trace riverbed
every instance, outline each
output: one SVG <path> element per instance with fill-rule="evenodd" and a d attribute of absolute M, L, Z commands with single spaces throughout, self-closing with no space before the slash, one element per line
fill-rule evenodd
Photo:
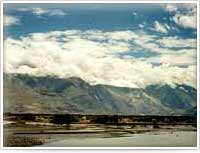
<path fill-rule="evenodd" d="M 82 124 L 60 125 L 54 125 L 56 124 L 48 125 L 44 125 L 32 123 L 28 123 L 24 124 L 14 124 L 4 127 L 4 136 L 6 136 L 4 139 L 8 146 L 27 146 L 38 147 L 195 147 L 197 143 L 197 136 L 196 127 L 189 125 L 163 126 L 159 126 L 159 128 L 152 128 L 152 126 L 140 126 L 142 125 L 134 126 L 123 126 L 113 125 L 91 124 Z M 8 138 L 6 142 L 7 135 L 9 139 Z"/>
<path fill-rule="evenodd" d="M 76 135 L 76 136 L 67 138 L 62 140 L 52 142 L 41 145 L 40 147 L 195 147 L 197 142 L 196 141 L 196 132 L 192 131 L 186 131 L 166 132 L 162 131 L 164 132 L 151 132 L 135 134 L 125 134 L 122 136 L 114 137 L 116 136 L 110 137 L 90 137 L 81 137 Z"/>

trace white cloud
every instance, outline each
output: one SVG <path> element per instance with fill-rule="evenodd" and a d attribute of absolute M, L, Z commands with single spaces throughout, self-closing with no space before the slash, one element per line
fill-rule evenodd
<path fill-rule="evenodd" d="M 184 28 L 188 28 L 195 29 L 197 28 L 197 8 L 196 4 L 190 3 L 186 3 L 188 4 L 169 4 L 165 5 L 165 9 L 169 12 L 174 14 L 172 18 L 175 23 L 179 26 Z"/>
<path fill-rule="evenodd" d="M 177 5 L 171 4 L 167 4 L 166 6 L 165 4 L 165 9 L 169 12 L 176 12 L 178 10 Z"/>
<path fill-rule="evenodd" d="M 55 10 L 49 11 L 49 15 L 52 16 L 63 16 L 67 15 L 64 11 L 57 9 L 53 9 Z"/>
<path fill-rule="evenodd" d="M 131 31 L 116 31 L 112 32 L 109 32 L 105 33 L 106 37 L 112 40 L 116 40 L 114 41 L 119 40 L 127 41 L 132 40 L 138 38 L 138 35 L 135 33 Z"/>
<path fill-rule="evenodd" d="M 22 38 L 18 40 L 11 38 L 7 38 L 4 43 L 5 44 L 4 65 L 4 72 L 11 73 L 27 73 L 33 75 L 56 75 L 62 78 L 75 77 L 79 77 L 92 84 L 104 84 L 117 86 L 134 87 L 144 87 L 151 84 L 160 83 L 174 84 L 175 83 L 185 83 L 195 87 L 196 83 L 196 78 L 195 49 L 191 50 L 186 49 L 176 53 L 174 50 L 167 51 L 162 53 L 162 49 L 156 43 L 152 43 L 153 39 L 155 42 L 155 36 L 144 33 L 137 33 L 129 31 L 115 31 L 111 32 L 95 31 L 87 31 L 69 30 L 67 31 L 56 31 L 45 33 L 34 33 Z M 150 51 L 158 50 L 161 55 L 150 58 L 137 58 L 133 57 L 123 58 L 119 57 L 117 53 L 125 53 L 135 48 L 135 45 Z M 153 62 L 160 62 L 161 66 L 153 66 Z M 183 68 L 178 66 L 179 65 L 185 64 L 188 66 Z"/>
<path fill-rule="evenodd" d="M 157 32 L 166 33 L 168 32 L 167 29 L 169 26 L 166 27 L 166 26 L 162 24 L 157 21 L 154 22 L 154 27 Z"/>
<path fill-rule="evenodd" d="M 194 3 L 175 3 L 173 4 L 165 4 L 164 7 L 166 11 L 175 13 L 179 13 L 183 11 L 183 12 L 187 13 L 192 11 L 193 13 L 195 11 L 196 13 L 196 4 Z"/>
<path fill-rule="evenodd" d="M 60 9 L 47 9 L 41 8 L 37 7 L 39 8 L 18 8 L 18 11 L 26 12 L 29 11 L 38 16 L 46 15 L 53 16 L 63 16 L 67 15 L 67 13 Z"/>
<path fill-rule="evenodd" d="M 50 11 L 40 8 L 33 8 L 32 10 L 33 14 L 35 14 L 39 16 L 43 15 L 49 12 Z"/>
<path fill-rule="evenodd" d="M 137 16 L 139 14 L 136 12 L 132 12 L 133 17 L 134 16 Z"/>
<path fill-rule="evenodd" d="M 139 26 L 138 24 L 139 28 L 144 28 L 144 24 L 139 24 Z"/>
<path fill-rule="evenodd" d="M 180 14 L 176 14 L 173 18 L 174 22 L 178 25 L 184 28 L 189 28 L 196 29 L 197 27 L 197 16 L 193 14 L 194 15 L 186 15 Z"/>
<path fill-rule="evenodd" d="M 19 19 L 16 17 L 8 15 L 4 15 L 3 18 L 3 25 L 6 26 L 10 26 L 19 24 Z"/>
<path fill-rule="evenodd" d="M 158 39 L 156 42 L 162 47 L 166 47 L 171 48 L 175 47 L 178 48 L 184 48 L 188 47 L 192 48 L 196 48 L 197 44 L 197 43 L 196 39 L 183 39 L 176 37 L 163 37 L 162 39 Z"/>
<path fill-rule="evenodd" d="M 196 59 L 197 55 L 196 54 L 196 50 L 194 49 L 187 50 L 183 49 L 183 50 L 176 52 L 162 54 L 158 56 L 149 58 L 146 60 L 153 63 L 168 65 L 171 66 L 181 66 L 196 65 Z"/>

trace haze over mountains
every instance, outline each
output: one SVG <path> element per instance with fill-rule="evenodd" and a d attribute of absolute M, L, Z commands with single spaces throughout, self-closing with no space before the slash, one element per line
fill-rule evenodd
<path fill-rule="evenodd" d="M 148 86 L 145 88 L 137 88 L 117 87 L 105 85 L 92 85 L 78 78 L 59 79 L 59 78 L 48 76 L 39 77 L 21 74 L 4 74 L 4 112 L 19 113 L 44 113 L 57 114 L 68 113 L 91 114 L 111 114 L 136 115 L 140 114 L 153 115 L 196 115 L 196 89 L 192 87 L 184 85 L 176 85 L 176 87 L 165 84 L 161 85 L 157 84 Z"/>

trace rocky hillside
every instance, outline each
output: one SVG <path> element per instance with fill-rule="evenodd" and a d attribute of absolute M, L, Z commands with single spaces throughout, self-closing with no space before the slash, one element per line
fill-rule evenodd
<path fill-rule="evenodd" d="M 179 115 L 183 114 L 192 115 L 196 115 L 196 100 L 197 92 L 194 88 L 184 85 L 177 85 L 175 88 L 168 85 L 152 85 L 143 89 L 133 88 L 118 87 L 103 85 L 97 85 L 93 86 L 78 78 L 61 79 L 50 76 L 40 77 L 18 74 L 4 74 L 4 112 L 19 113 L 45 113 L 56 114 L 69 113 L 92 114 L 136 114 L 159 115 Z"/>

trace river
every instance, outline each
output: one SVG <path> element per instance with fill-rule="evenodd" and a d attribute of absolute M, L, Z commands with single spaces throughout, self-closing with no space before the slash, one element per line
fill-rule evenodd
<path fill-rule="evenodd" d="M 97 135 L 90 136 L 86 135 L 70 135 L 67 139 L 66 137 L 59 140 L 46 143 L 38 147 L 195 147 L 197 143 L 196 139 L 197 136 L 195 131 L 178 131 L 174 132 L 164 131 L 160 131 L 158 132 L 150 132 L 135 134 L 124 134 L 120 136 L 106 136 L 102 137 Z"/>

